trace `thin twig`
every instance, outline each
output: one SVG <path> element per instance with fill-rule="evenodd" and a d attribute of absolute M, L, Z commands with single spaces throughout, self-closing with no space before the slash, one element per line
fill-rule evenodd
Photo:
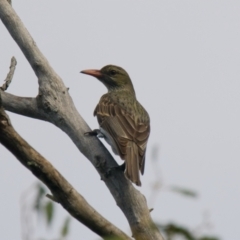
<path fill-rule="evenodd" d="M 46 194 L 46 197 L 53 201 L 57 203 L 59 203 L 59 202 L 55 196 L 48 194 Z"/>
<path fill-rule="evenodd" d="M 16 59 L 14 58 L 16 57 L 12 57 L 11 59 L 11 63 L 9 69 L 10 67 L 9 73 L 7 75 L 6 79 L 3 81 L 5 82 L 0 89 L 3 89 L 1 90 L 6 91 L 10 84 L 12 80 L 15 70 L 17 63 Z"/>

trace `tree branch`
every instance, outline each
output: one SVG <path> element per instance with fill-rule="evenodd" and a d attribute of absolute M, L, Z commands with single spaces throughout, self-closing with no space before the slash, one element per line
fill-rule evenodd
<path fill-rule="evenodd" d="M 1 90 L 6 91 L 12 80 L 15 70 L 17 63 L 16 59 L 14 58 L 16 57 L 12 57 L 10 67 L 9 73 L 7 75 L 6 79 L 4 80 L 5 82 L 1 88 L 0 86 L 0 89 L 3 89 Z"/>
<path fill-rule="evenodd" d="M 17 62 L 15 58 L 16 57 L 12 57 L 10 67 L 9 73 L 8 73 L 3 85 L 0 88 L 0 94 L 2 91 L 2 95 L 3 103 L 3 107 L 7 108 L 10 111 L 30 117 L 43 120 L 46 120 L 44 114 L 42 114 L 41 109 L 38 109 L 37 102 L 35 98 L 28 98 L 15 96 L 11 94 L 5 92 L 8 88 L 12 80 L 16 66 Z"/>
<path fill-rule="evenodd" d="M 84 136 L 84 132 L 89 132 L 90 128 L 77 111 L 69 94 L 60 77 L 56 74 L 38 48 L 30 35 L 19 18 L 6 0 L 0 0 L 0 17 L 11 35 L 19 46 L 29 62 L 38 78 L 39 86 L 39 94 L 36 99 L 37 108 L 35 113 L 32 112 L 32 117 L 36 117 L 40 114 L 46 120 L 54 124 L 65 132 L 72 140 L 78 148 L 92 163 L 109 189 L 115 200 L 127 218 L 134 237 L 139 240 L 161 240 L 162 238 L 157 228 L 151 218 L 145 197 L 137 190 L 133 186 L 129 180 L 125 178 L 123 172 L 113 169 L 117 164 L 110 154 L 102 144 L 96 137 L 90 137 Z M 17 103 L 14 108 L 10 108 L 5 99 L 3 98 L 4 104 L 7 110 L 11 110 L 24 115 L 26 114 L 26 110 L 17 112 Z M 8 95 L 10 103 L 12 101 L 11 96 Z"/>
<path fill-rule="evenodd" d="M 18 160 L 27 168 L 40 180 L 48 186 L 54 197 L 72 216 L 85 225 L 94 232 L 105 239 L 120 239 L 129 240 L 132 238 L 129 237 L 115 226 L 103 217 L 94 209 L 86 201 L 49 162 L 34 149 L 16 132 L 12 126 L 9 118 L 1 105 L 1 92 L 0 94 L 0 141 L 9 151 L 13 153 Z"/>
<path fill-rule="evenodd" d="M 2 96 L 3 107 L 9 111 L 25 116 L 46 121 L 47 120 L 44 113 L 42 113 L 41 109 L 38 108 L 38 106 L 36 98 L 21 97 L 17 96 L 1 91 L 1 89 L 0 88 L 0 92 Z"/>

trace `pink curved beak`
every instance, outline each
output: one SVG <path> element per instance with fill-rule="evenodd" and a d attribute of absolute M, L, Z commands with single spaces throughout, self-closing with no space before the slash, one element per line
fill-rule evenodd
<path fill-rule="evenodd" d="M 103 77 L 102 76 L 102 74 L 100 70 L 90 69 L 86 70 L 81 71 L 81 73 L 93 76 L 97 78 Z"/>

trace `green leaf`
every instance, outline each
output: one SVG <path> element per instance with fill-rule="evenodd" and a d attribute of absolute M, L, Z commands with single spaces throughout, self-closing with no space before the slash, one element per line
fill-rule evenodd
<path fill-rule="evenodd" d="M 198 239 L 199 240 L 220 240 L 220 239 L 216 237 L 205 236 Z"/>
<path fill-rule="evenodd" d="M 166 235 L 166 239 L 175 239 L 174 237 L 180 236 L 187 240 L 220 240 L 219 238 L 210 236 L 203 236 L 199 238 L 195 237 L 193 233 L 191 233 L 191 231 L 185 227 L 177 225 L 173 223 L 169 223 L 167 224 L 157 224 L 158 228 L 162 230 L 165 234 Z"/>
<path fill-rule="evenodd" d="M 164 225 L 158 224 L 159 228 L 163 230 L 167 236 L 168 238 L 166 239 L 170 239 L 174 236 L 180 236 L 185 237 L 186 240 L 196 240 L 196 239 L 193 235 L 187 228 L 180 226 L 177 225 L 173 223 L 171 223 Z"/>
<path fill-rule="evenodd" d="M 187 189 L 176 186 L 171 186 L 173 187 L 170 187 L 171 192 L 172 191 L 188 197 L 191 197 L 195 198 L 197 197 L 197 193 L 194 191 Z"/>
<path fill-rule="evenodd" d="M 48 226 L 50 226 L 51 222 L 52 223 L 54 211 L 54 205 L 52 201 L 48 201 L 45 206 L 44 210 L 45 210 L 46 221 Z"/>
<path fill-rule="evenodd" d="M 61 237 L 66 237 L 69 233 L 69 227 L 71 218 L 69 216 L 65 218 L 64 223 L 61 229 Z"/>
<path fill-rule="evenodd" d="M 37 183 L 36 187 L 37 193 L 36 198 L 34 202 L 34 209 L 38 212 L 40 212 L 41 211 L 42 201 L 46 193 L 46 189 L 41 183 Z"/>

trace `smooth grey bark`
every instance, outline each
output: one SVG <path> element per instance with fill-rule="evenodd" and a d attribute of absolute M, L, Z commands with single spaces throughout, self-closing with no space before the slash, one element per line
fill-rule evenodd
<path fill-rule="evenodd" d="M 126 216 L 132 231 L 133 237 L 139 240 L 154 240 L 163 239 L 157 228 L 151 218 L 145 197 L 137 190 L 133 186 L 130 181 L 125 178 L 123 172 L 119 171 L 114 168 L 117 164 L 111 155 L 96 137 L 92 137 L 84 136 L 84 133 L 90 131 L 90 128 L 77 111 L 65 85 L 59 76 L 55 72 L 38 48 L 36 44 L 13 9 L 6 0 L 0 0 L 0 17 L 9 32 L 20 48 L 37 76 L 39 85 L 39 95 L 35 98 L 22 98 L 21 104 L 18 97 L 2 92 L 3 105 L 5 109 L 22 115 L 47 121 L 52 123 L 65 132 L 72 140 L 77 147 L 91 162 L 98 172 L 113 196 L 117 204 Z"/>

